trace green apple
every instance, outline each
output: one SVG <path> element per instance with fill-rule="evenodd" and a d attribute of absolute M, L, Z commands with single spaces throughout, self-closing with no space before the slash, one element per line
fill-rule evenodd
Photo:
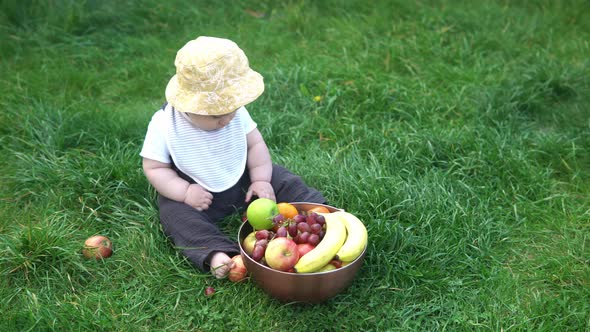
<path fill-rule="evenodd" d="M 254 230 L 271 229 L 273 226 L 272 220 L 274 216 L 278 214 L 278 208 L 276 202 L 270 199 L 264 198 L 258 198 L 250 203 L 247 209 L 246 214 L 248 221 L 254 229 Z"/>

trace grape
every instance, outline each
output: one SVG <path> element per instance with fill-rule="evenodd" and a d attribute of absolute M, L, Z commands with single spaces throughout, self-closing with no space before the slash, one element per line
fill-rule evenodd
<path fill-rule="evenodd" d="M 291 237 L 295 237 L 297 235 L 298 231 L 297 224 L 295 223 L 290 223 L 288 227 L 288 232 Z"/>
<path fill-rule="evenodd" d="M 298 224 L 299 223 L 304 222 L 306 221 L 306 217 L 303 215 L 300 214 L 296 215 L 293 219 L 294 222 Z"/>
<path fill-rule="evenodd" d="M 301 232 L 303 233 L 299 234 L 300 243 L 307 243 L 308 241 L 308 237 L 309 239 L 310 233 L 308 232 Z"/>
<path fill-rule="evenodd" d="M 307 243 L 308 243 L 315 246 L 320 243 L 320 239 L 318 234 L 310 234 L 307 239 Z"/>
<path fill-rule="evenodd" d="M 297 224 L 297 229 L 303 233 L 304 232 L 310 232 L 311 230 L 311 228 L 309 224 L 305 223 L 301 223 Z"/>
<path fill-rule="evenodd" d="M 324 238 L 325 235 L 325 231 L 323 230 L 321 230 L 319 234 L 318 234 L 320 238 L 320 240 Z"/>
<path fill-rule="evenodd" d="M 311 225 L 316 223 L 317 219 L 316 219 L 318 215 L 317 214 L 312 212 L 311 214 L 308 214 L 306 220 L 309 225 Z"/>
<path fill-rule="evenodd" d="M 256 232 L 255 236 L 257 240 L 268 239 L 270 234 L 271 233 L 267 230 L 260 230 Z"/>
<path fill-rule="evenodd" d="M 302 241 L 301 243 L 301 234 L 297 234 L 294 238 L 293 236 L 293 241 L 298 244 L 303 243 Z"/>
<path fill-rule="evenodd" d="M 325 217 L 322 215 L 318 215 L 316 218 L 316 222 L 321 225 L 325 225 Z"/>
<path fill-rule="evenodd" d="M 262 240 L 257 240 L 255 244 L 255 245 L 259 245 L 263 247 L 264 248 L 266 248 L 268 244 L 268 239 L 260 239 Z"/>
<path fill-rule="evenodd" d="M 255 246 L 252 253 L 252 259 L 256 261 L 260 261 L 264 256 L 265 252 L 265 248 L 259 245 L 255 245 Z"/>
<path fill-rule="evenodd" d="M 322 226 L 318 223 L 317 223 L 315 224 L 314 224 L 310 226 L 311 232 L 311 233 L 316 234 L 320 234 L 318 233 L 322 230 Z"/>
<path fill-rule="evenodd" d="M 280 227 L 279 227 L 276 233 L 276 237 L 287 237 L 288 232 L 286 227 L 282 226 Z"/>
<path fill-rule="evenodd" d="M 205 296 L 210 296 L 214 294 L 215 293 L 215 289 L 213 287 L 209 286 L 210 287 L 206 287 L 205 292 L 204 291 Z"/>
<path fill-rule="evenodd" d="M 330 261 L 330 265 L 331 264 L 337 268 L 341 268 L 342 266 L 342 261 L 338 259 L 334 259 Z"/>
<path fill-rule="evenodd" d="M 273 217 L 273 223 L 276 225 L 281 225 L 283 222 L 285 218 L 284 217 L 282 214 L 277 214 L 277 215 Z"/>

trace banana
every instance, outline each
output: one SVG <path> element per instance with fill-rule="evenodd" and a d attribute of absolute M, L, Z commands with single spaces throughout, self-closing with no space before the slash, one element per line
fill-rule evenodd
<path fill-rule="evenodd" d="M 326 232 L 322 240 L 316 247 L 300 258 L 294 268 L 297 273 L 309 273 L 318 271 L 330 262 L 343 244 L 346 238 L 346 228 L 341 218 L 333 213 L 320 213 L 325 216 L 326 224 Z"/>
<path fill-rule="evenodd" d="M 326 272 L 331 271 L 336 269 L 336 268 L 333 264 L 329 263 L 324 266 L 325 267 L 320 268 L 317 272 Z"/>
<path fill-rule="evenodd" d="M 338 211 L 333 213 L 340 216 L 346 228 L 348 234 L 345 242 L 337 252 L 336 256 L 344 262 L 350 262 L 357 258 L 363 251 L 368 241 L 368 234 L 366 228 L 362 222 L 362 221 L 352 214 L 344 211 Z"/>

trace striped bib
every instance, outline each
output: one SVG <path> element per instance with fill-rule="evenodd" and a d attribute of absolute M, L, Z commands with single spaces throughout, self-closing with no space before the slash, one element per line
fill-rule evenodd
<path fill-rule="evenodd" d="M 230 188 L 238 182 L 246 168 L 247 152 L 247 142 L 246 135 L 257 126 L 243 106 L 238 110 L 236 115 L 228 125 L 222 128 L 210 131 L 200 129 L 193 125 L 185 116 L 168 105 L 165 109 L 167 124 L 166 140 L 170 155 L 178 169 L 211 192 L 220 192 Z"/>

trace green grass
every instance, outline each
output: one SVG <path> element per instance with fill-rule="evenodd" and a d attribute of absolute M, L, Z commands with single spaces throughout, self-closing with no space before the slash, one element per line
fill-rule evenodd
<path fill-rule="evenodd" d="M 91 330 L 119 331 L 332 330 L 395 330 L 590 331 L 590 6 L 587 1 L 255 1 L 233 2 L 187 1 L 28 1 L 2 1 L 0 17 L 0 155 L 0 331 Z M 234 39 L 248 54 L 251 66 L 265 76 L 266 93 L 249 108 L 270 148 L 274 161 L 286 165 L 324 193 L 332 204 L 354 213 L 366 223 L 370 241 L 366 259 L 352 286 L 323 305 L 282 304 L 270 298 L 251 282 L 234 284 L 197 271 L 175 251 L 160 230 L 154 192 L 142 174 L 139 152 L 150 117 L 164 101 L 164 87 L 174 71 L 174 52 L 200 34 Z M 101 262 L 83 260 L 79 251 L 85 238 L 98 233 L 111 237 L 116 248 L 113 257 Z M 237 234 L 238 215 L 222 225 L 229 235 Z M 202 295 L 206 286 L 217 288 L 214 297 Z"/>

